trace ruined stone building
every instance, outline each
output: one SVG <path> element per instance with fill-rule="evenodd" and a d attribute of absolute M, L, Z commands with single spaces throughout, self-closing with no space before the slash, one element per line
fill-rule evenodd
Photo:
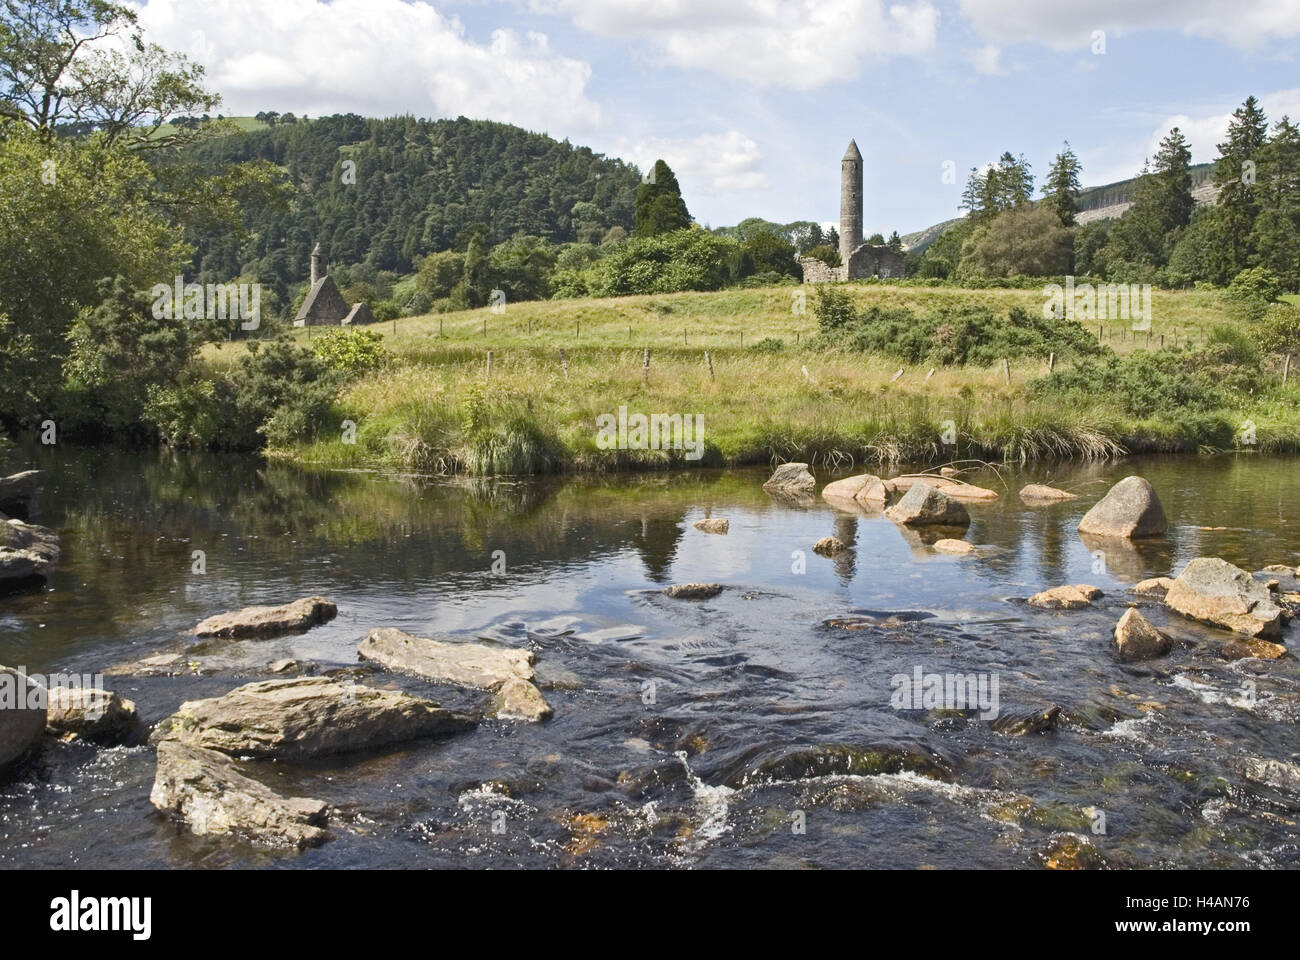
<path fill-rule="evenodd" d="M 294 326 L 345 325 L 356 323 L 369 323 L 375 320 L 367 304 L 360 303 L 349 306 L 334 280 L 323 269 L 323 259 L 318 242 L 311 253 L 311 273 L 309 290 L 295 317 Z"/>
<path fill-rule="evenodd" d="M 863 243 L 863 160 L 855 140 L 851 140 L 841 163 L 841 203 L 839 231 L 841 266 L 833 267 L 820 260 L 810 257 L 800 257 L 799 261 L 805 283 L 833 282 L 869 277 L 904 277 L 904 264 L 902 254 L 890 250 L 887 246 Z"/>

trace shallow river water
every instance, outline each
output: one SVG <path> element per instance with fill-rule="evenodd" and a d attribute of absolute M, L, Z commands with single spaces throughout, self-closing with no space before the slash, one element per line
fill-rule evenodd
<path fill-rule="evenodd" d="M 294 657 L 316 673 L 357 666 L 356 644 L 374 626 L 531 649 L 554 718 L 540 725 L 486 720 L 472 732 L 308 764 L 248 762 L 248 773 L 282 791 L 335 804 L 332 842 L 300 854 L 193 836 L 152 809 L 153 752 L 146 746 L 105 748 L 51 741 L 0 793 L 0 867 L 93 867 L 1033 867 L 1053 836 L 1087 835 L 1112 867 L 1300 867 L 1300 798 L 1243 779 L 1242 758 L 1297 759 L 1300 677 L 1296 659 L 1226 661 L 1215 653 L 1225 635 L 1174 617 L 1151 599 L 1141 610 L 1179 643 L 1167 658 L 1129 666 L 1115 659 L 1112 631 L 1138 579 L 1175 574 L 1194 556 L 1220 556 L 1249 570 L 1300 562 L 1300 462 L 1248 456 L 1127 460 L 1117 464 L 984 470 L 967 478 L 1003 494 L 995 504 L 970 506 L 976 556 L 946 556 L 879 515 L 775 501 L 760 489 L 768 471 L 706 471 L 625 477 L 479 481 L 313 472 L 253 459 L 54 449 L 9 464 L 49 471 L 39 519 L 62 535 L 64 560 L 45 590 L 0 597 L 0 664 L 89 673 L 161 653 L 189 650 L 203 666 L 197 676 L 108 678 L 151 725 L 190 700 L 266 677 L 268 663 Z M 921 672 L 997 678 L 1001 715 L 1062 707 L 1055 731 L 1007 736 L 971 712 L 894 708 L 892 678 Z M 1167 537 L 1141 548 L 1093 551 L 1074 527 L 1114 480 L 1136 472 L 1153 482 L 1172 524 Z M 196 647 L 185 631 L 209 614 L 316 594 L 338 603 L 338 618 L 299 636 Z M 1022 599 L 1049 586 L 1096 584 L 1106 595 L 1087 611 L 1044 611 Z M 484 695 L 378 672 L 367 679 L 472 711 Z M 1015 495 L 1025 482 L 1047 482 L 1080 493 L 1078 501 L 1030 510 Z M 665 585 L 716 580 L 728 588 L 711 601 L 669 600 Z M 832 561 L 812 553 L 813 542 L 833 534 L 854 548 Z M 690 526 L 705 515 L 730 519 L 728 535 L 709 535 Z M 192 551 L 204 550 L 207 573 L 193 573 Z"/>

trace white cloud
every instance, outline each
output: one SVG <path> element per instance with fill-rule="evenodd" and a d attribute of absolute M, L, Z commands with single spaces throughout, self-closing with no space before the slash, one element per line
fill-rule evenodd
<path fill-rule="evenodd" d="M 207 67 L 208 87 L 223 96 L 225 113 L 239 115 L 270 109 L 314 116 L 344 112 L 375 116 L 411 113 L 421 116 L 488 118 L 540 130 L 587 131 L 599 125 L 600 111 L 585 93 L 591 73 L 588 63 L 555 54 L 544 34 L 498 29 L 485 44 L 471 40 L 458 18 L 443 16 L 429 4 L 386 0 L 275 0 L 151 0 L 138 11 L 149 40 L 185 53 Z"/>
<path fill-rule="evenodd" d="M 614 142 L 614 153 L 634 163 L 645 172 L 658 159 L 663 159 L 673 170 L 688 201 L 703 194 L 715 194 L 767 189 L 769 185 L 761 166 L 762 160 L 758 145 L 740 132 L 734 130 L 718 134 L 705 134 L 686 139 L 646 138 L 637 139 L 620 138 Z"/>
<path fill-rule="evenodd" d="M 988 75 L 1004 75 L 1007 71 L 1000 65 L 1001 49 L 992 43 L 967 54 L 967 59 L 978 73 Z"/>
<path fill-rule="evenodd" d="M 579 28 L 601 36 L 646 42 L 661 61 L 680 68 L 704 70 L 758 85 L 807 90 L 854 79 L 864 64 L 929 53 L 935 49 L 939 13 L 928 0 L 911 0 L 887 5 L 881 0 L 525 0 L 531 11 L 568 15 Z"/>
<path fill-rule="evenodd" d="M 1074 0 L 959 0 L 960 11 L 984 38 L 1004 45 L 1021 42 L 1038 42 L 1060 50 L 1092 46 L 1094 30 L 1106 31 L 1108 39 L 1144 29 L 1178 30 L 1186 34 L 1225 42 L 1249 50 L 1266 42 L 1300 36 L 1300 4 L 1292 0 L 1176 0 L 1093 0 L 1085 4 Z"/>
<path fill-rule="evenodd" d="M 1173 127 L 1178 126 L 1191 146 L 1193 163 L 1212 161 L 1218 157 L 1217 145 L 1225 140 L 1232 113 L 1240 104 L 1219 108 L 1211 108 L 1191 114 L 1183 113 L 1166 117 L 1152 132 L 1147 148 L 1147 156 L 1154 156 L 1161 141 Z M 1270 127 L 1284 115 L 1289 115 L 1293 121 L 1300 122 L 1300 88 L 1275 92 L 1259 97 L 1260 106 L 1268 118 Z"/>

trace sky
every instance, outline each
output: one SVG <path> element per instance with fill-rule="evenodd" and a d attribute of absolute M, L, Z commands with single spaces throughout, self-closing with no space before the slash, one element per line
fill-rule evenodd
<path fill-rule="evenodd" d="M 1085 187 L 1134 176 L 1170 127 L 1180 126 L 1191 142 L 1194 163 L 1214 159 L 1231 113 L 1249 94 L 1258 97 L 1270 119 L 1300 118 L 1300 0 L 744 0 L 182 0 L 152 0 L 136 5 L 148 39 L 202 63 L 227 116 L 273 110 L 313 116 L 350 112 L 371 116 L 470 117 L 512 123 L 634 162 L 643 169 L 663 157 L 676 173 L 694 219 L 715 228 L 755 215 L 777 222 L 839 220 L 839 161 L 851 137 L 864 154 L 865 233 L 911 232 L 955 216 L 967 173 L 1009 151 L 1029 159 L 1039 187 L 1065 140 L 1080 158 Z"/>

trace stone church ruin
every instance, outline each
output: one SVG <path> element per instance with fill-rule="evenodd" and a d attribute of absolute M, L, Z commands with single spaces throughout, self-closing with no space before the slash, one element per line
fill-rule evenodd
<path fill-rule="evenodd" d="M 841 164 L 841 206 L 839 232 L 841 266 L 834 267 L 816 258 L 800 257 L 798 261 L 802 269 L 805 283 L 836 282 L 869 277 L 900 278 L 904 276 L 904 263 L 902 254 L 891 250 L 885 245 L 865 244 L 863 238 L 863 159 L 855 141 L 851 139 Z"/>

